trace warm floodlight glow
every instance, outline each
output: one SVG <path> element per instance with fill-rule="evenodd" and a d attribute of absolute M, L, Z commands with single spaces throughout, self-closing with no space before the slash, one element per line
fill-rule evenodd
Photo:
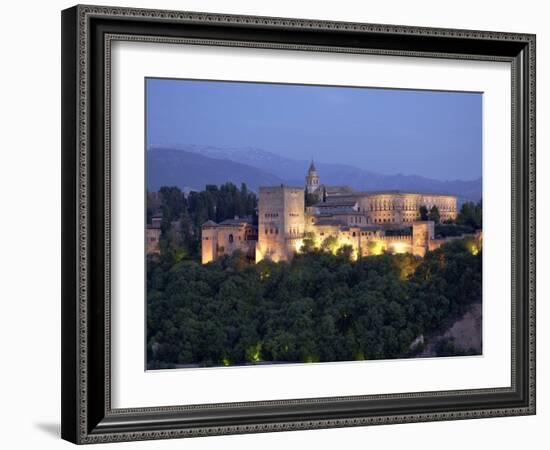
<path fill-rule="evenodd" d="M 369 256 L 370 255 L 372 255 L 377 256 L 382 254 L 384 250 L 384 244 L 380 241 L 371 241 L 368 245 Z"/>
<path fill-rule="evenodd" d="M 261 349 L 262 345 L 261 342 L 260 342 L 255 345 L 249 348 L 246 353 L 247 353 L 247 358 L 250 362 L 255 363 L 259 362 L 261 359 Z"/>
<path fill-rule="evenodd" d="M 255 254 L 255 262 L 257 263 L 263 260 L 263 254 L 261 250 L 256 245 Z"/>
<path fill-rule="evenodd" d="M 399 243 L 394 243 L 392 246 L 393 253 L 397 254 L 401 254 L 406 253 L 410 251 L 410 245 L 409 245 L 405 243 Z"/>

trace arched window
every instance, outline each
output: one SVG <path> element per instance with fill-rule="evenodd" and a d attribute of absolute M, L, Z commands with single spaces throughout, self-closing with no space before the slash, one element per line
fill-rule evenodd
<path fill-rule="evenodd" d="M 229 234 L 228 241 L 229 239 L 229 243 L 233 243 L 234 239 L 233 234 Z"/>

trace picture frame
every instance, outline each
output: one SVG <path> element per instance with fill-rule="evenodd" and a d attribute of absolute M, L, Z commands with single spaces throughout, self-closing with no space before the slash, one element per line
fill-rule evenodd
<path fill-rule="evenodd" d="M 525 34 L 264 17 L 78 5 L 62 12 L 62 403 L 62 438 L 77 444 L 339 427 L 523 415 L 535 414 L 535 35 Z M 367 395 L 302 398 L 240 402 L 118 408 L 112 406 L 112 378 L 114 363 L 111 352 L 112 324 L 111 229 L 111 184 L 116 173 L 111 172 L 111 45 L 117 41 L 133 41 L 175 45 L 184 42 L 199 46 L 252 47 L 268 52 L 272 49 L 442 59 L 457 61 L 499 61 L 511 65 L 511 230 L 511 362 L 510 385 L 476 389 L 444 390 Z"/>

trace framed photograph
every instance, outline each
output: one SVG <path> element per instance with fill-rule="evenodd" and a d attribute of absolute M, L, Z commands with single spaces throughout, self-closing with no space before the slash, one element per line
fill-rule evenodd
<path fill-rule="evenodd" d="M 535 414 L 535 35 L 523 34 L 90 6 L 78 6 L 62 11 L 62 437 L 76 444 Z"/>

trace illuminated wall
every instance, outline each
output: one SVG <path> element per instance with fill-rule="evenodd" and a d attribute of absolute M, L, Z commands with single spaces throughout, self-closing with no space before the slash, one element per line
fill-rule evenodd
<path fill-rule="evenodd" d="M 368 223 L 375 224 L 410 224 L 420 219 L 419 208 L 424 205 L 429 211 L 434 205 L 438 208 L 441 220 L 455 219 L 457 214 L 457 200 L 455 196 L 436 194 L 404 193 L 395 192 L 387 192 L 385 193 L 362 193 L 354 194 L 357 198 L 360 212 L 366 215 L 368 219 Z"/>
<path fill-rule="evenodd" d="M 233 222 L 237 223 L 223 223 L 217 224 L 213 221 L 209 221 L 202 226 L 201 237 L 201 258 L 203 265 L 217 258 L 222 255 L 231 255 L 237 250 L 241 251 L 246 254 L 251 254 L 254 250 L 256 240 L 250 240 L 248 235 L 252 230 L 252 226 L 248 223 L 244 221 L 239 223 L 236 218 Z"/>
<path fill-rule="evenodd" d="M 434 239 L 434 222 L 429 221 L 425 222 L 414 222 L 412 229 L 412 240 L 413 254 L 423 257 L 429 248 L 429 242 Z"/>
<path fill-rule="evenodd" d="M 305 208 L 304 189 L 300 187 L 276 186 L 278 187 L 260 187 L 258 210 L 258 240 L 256 248 L 256 260 L 269 259 L 275 261 L 288 260 L 296 250 L 297 242 L 304 237 L 305 225 Z"/>
<path fill-rule="evenodd" d="M 202 264 L 206 264 L 216 259 L 218 255 L 217 250 L 217 225 L 213 222 L 208 222 L 202 226 L 201 233 L 201 256 Z"/>
<path fill-rule="evenodd" d="M 146 254 L 160 254 L 159 242 L 161 234 L 161 228 L 150 228 L 148 227 L 146 231 Z"/>
<path fill-rule="evenodd" d="M 314 192 L 321 188 L 330 195 L 327 201 L 315 206 L 305 208 L 304 188 L 284 186 L 260 187 L 258 207 L 258 237 L 255 246 L 255 261 L 269 259 L 276 262 L 287 260 L 302 248 L 305 233 L 309 233 L 318 249 L 330 236 L 330 251 L 336 252 L 338 248 L 348 245 L 352 247 L 355 256 L 377 255 L 383 252 L 400 253 L 412 253 L 422 257 L 430 248 L 440 244 L 434 242 L 434 222 L 419 222 L 419 208 L 424 205 L 429 211 L 434 205 L 438 208 L 441 220 L 455 219 L 457 214 L 457 198 L 451 195 L 411 193 L 394 191 L 380 192 L 356 192 L 345 186 L 340 187 L 320 185 L 318 174 L 312 162 L 306 178 L 306 191 Z M 223 254 L 232 254 L 236 249 L 247 250 L 241 228 L 234 229 L 211 223 L 203 225 L 203 242 L 202 259 L 204 264 Z M 385 228 L 412 227 L 412 234 L 408 236 L 385 236 Z"/>

